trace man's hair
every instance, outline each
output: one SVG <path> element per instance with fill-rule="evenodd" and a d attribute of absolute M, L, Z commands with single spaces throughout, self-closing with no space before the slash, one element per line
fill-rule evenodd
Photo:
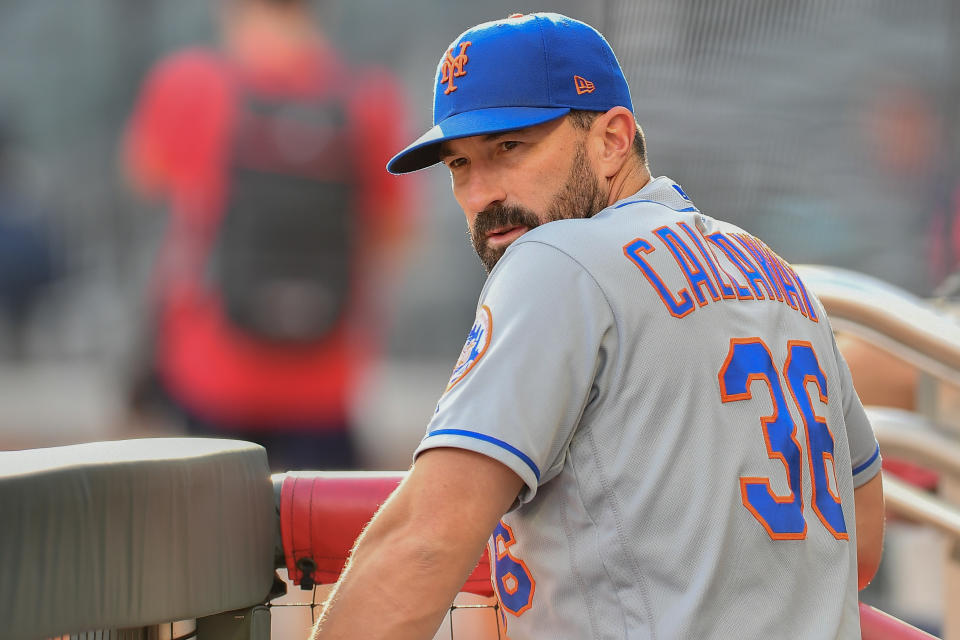
<path fill-rule="evenodd" d="M 572 125 L 576 128 L 582 130 L 588 130 L 596 118 L 604 112 L 572 109 L 568 114 Z M 636 128 L 632 146 L 634 152 L 644 167 L 648 167 L 648 162 L 646 152 L 645 137 L 641 125 L 635 121 Z"/>

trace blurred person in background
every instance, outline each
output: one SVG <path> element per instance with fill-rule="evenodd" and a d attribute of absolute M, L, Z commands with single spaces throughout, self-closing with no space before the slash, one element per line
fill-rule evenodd
<path fill-rule="evenodd" d="M 921 295 L 948 299 L 960 289 L 960 227 L 956 224 L 960 213 L 960 184 L 950 173 L 947 127 L 933 90 L 918 82 L 911 82 L 895 77 L 885 79 L 871 93 L 858 117 L 865 148 L 882 185 L 894 188 L 891 199 L 899 192 L 910 196 L 904 200 L 903 216 L 918 222 L 916 238 L 921 239 L 926 263 L 918 265 L 917 272 L 925 276 Z M 866 405 L 890 407 L 916 411 L 920 373 L 914 365 L 877 347 L 870 341 L 851 333 L 839 332 L 837 342 L 846 359 L 862 402 Z"/>
<path fill-rule="evenodd" d="M 351 406 L 363 375 L 380 351 L 385 325 L 385 281 L 395 272 L 410 220 L 409 187 L 382 168 L 404 133 L 405 111 L 398 84 L 387 71 L 356 68 L 341 58 L 319 28 L 308 0 L 220 0 L 216 5 L 223 40 L 218 50 L 188 48 L 157 62 L 144 83 L 127 131 L 125 162 L 133 184 L 143 196 L 163 198 L 169 205 L 169 224 L 153 276 L 150 373 L 166 400 L 189 433 L 245 439 L 265 445 L 273 469 L 355 467 L 359 461 L 351 435 Z"/>
<path fill-rule="evenodd" d="M 955 221 L 960 205 L 957 178 L 951 174 L 948 126 L 935 89 L 918 82 L 893 78 L 881 83 L 873 92 L 860 114 L 860 121 L 867 153 L 878 176 L 880 185 L 894 188 L 904 195 L 903 216 L 921 225 L 916 236 L 923 241 L 921 259 L 926 258 L 925 272 L 917 268 L 924 285 L 916 292 L 923 296 L 936 295 L 936 287 L 959 266 L 960 244 Z"/>
<path fill-rule="evenodd" d="M 0 118 L 0 311 L 3 317 L 4 339 L 0 344 L 0 353 L 18 361 L 26 356 L 27 348 L 25 335 L 32 310 L 40 297 L 51 283 L 57 272 L 50 233 L 40 219 L 35 208 L 19 194 L 12 176 L 13 125 L 8 119 Z"/>

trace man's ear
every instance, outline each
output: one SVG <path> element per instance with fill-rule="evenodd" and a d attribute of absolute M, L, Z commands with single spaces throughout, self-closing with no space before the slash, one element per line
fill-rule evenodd
<path fill-rule="evenodd" d="M 597 117 L 592 124 L 590 131 L 591 136 L 594 140 L 593 148 L 597 154 L 594 158 L 596 167 L 604 178 L 609 178 L 617 174 L 630 157 L 637 124 L 631 111 L 625 107 L 617 106 Z"/>

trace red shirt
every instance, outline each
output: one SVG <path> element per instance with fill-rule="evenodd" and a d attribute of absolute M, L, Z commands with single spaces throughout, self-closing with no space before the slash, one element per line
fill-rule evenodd
<path fill-rule="evenodd" d="M 236 110 L 236 81 L 267 93 L 317 95 L 336 89 L 348 78 L 351 87 L 347 110 L 359 138 L 357 149 L 362 194 L 357 211 L 362 246 L 375 245 L 409 222 L 408 183 L 389 174 L 384 167 L 392 152 L 403 146 L 404 108 L 394 78 L 382 71 L 355 71 L 346 67 L 329 48 L 305 50 L 279 64 L 240 68 L 215 52 L 198 49 L 177 53 L 159 63 L 148 77 L 129 126 L 126 152 L 131 175 L 146 189 L 170 201 L 170 222 L 153 282 L 158 305 L 156 357 L 158 370 L 168 390 L 178 401 L 202 417 L 241 428 L 245 425 L 315 425 L 345 420 L 358 372 L 368 365 L 377 350 L 376 322 L 362 315 L 364 281 L 355 282 L 353 301 L 345 322 L 320 344 L 298 349 L 278 348 L 253 340 L 227 324 L 214 291 L 204 284 L 203 274 L 225 200 L 227 151 Z M 361 274 L 370 256 L 358 255 Z"/>

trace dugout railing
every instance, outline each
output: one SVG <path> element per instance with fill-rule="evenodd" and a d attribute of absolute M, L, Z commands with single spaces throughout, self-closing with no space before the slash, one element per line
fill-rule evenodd
<path fill-rule="evenodd" d="M 960 420 L 951 407 L 943 405 L 938 396 L 947 395 L 946 386 L 956 391 L 960 388 L 960 308 L 953 304 L 922 299 L 883 281 L 857 272 L 825 266 L 801 265 L 795 268 L 805 285 L 816 293 L 827 311 L 833 329 L 837 332 L 852 334 L 921 371 L 917 410 L 931 419 L 947 423 Z"/>
<path fill-rule="evenodd" d="M 884 494 L 887 512 L 907 521 L 930 527 L 940 532 L 944 540 L 942 559 L 944 571 L 942 589 L 944 606 L 941 615 L 943 637 L 947 640 L 960 639 L 960 616 L 953 605 L 960 593 L 960 508 L 928 490 L 919 488 L 891 473 L 884 472 Z M 960 480 L 960 444 L 922 416 L 908 411 L 873 408 L 867 410 L 884 455 L 914 463 L 939 475 L 937 485 L 941 491 L 946 487 L 956 486 Z"/>
<path fill-rule="evenodd" d="M 402 478 L 402 473 L 299 472 L 270 476 L 262 447 L 238 441 L 168 438 L 95 443 L 0 454 L 0 603 L 1 637 L 13 640 L 67 636 L 93 640 L 266 640 L 270 637 L 272 599 L 280 593 L 275 569 L 285 567 L 293 580 L 307 587 L 336 580 L 356 533 Z M 864 639 L 929 637 L 910 626 L 861 606 Z M 484 558 L 463 589 L 489 598 L 493 592 Z M 498 637 L 496 624 L 484 639 Z M 315 596 L 302 606 L 318 606 Z M 76 634 L 85 629 L 112 629 Z"/>
<path fill-rule="evenodd" d="M 885 459 L 901 458 L 939 473 L 934 488 L 942 503 L 955 508 L 960 506 L 960 307 L 948 301 L 922 299 L 883 281 L 857 272 L 826 266 L 800 265 L 796 269 L 806 286 L 815 292 L 825 307 L 835 332 L 852 335 L 916 371 L 912 411 L 898 412 L 888 409 L 871 408 L 871 414 Z M 949 604 L 960 601 L 960 543 L 950 537 L 943 554 L 944 576 L 942 630 L 947 640 L 960 639 L 960 609 Z M 929 495 L 918 493 L 900 496 L 900 487 L 891 484 L 887 500 L 893 502 L 890 508 L 917 511 L 922 504 L 931 524 L 944 532 L 952 519 L 930 504 Z"/>

